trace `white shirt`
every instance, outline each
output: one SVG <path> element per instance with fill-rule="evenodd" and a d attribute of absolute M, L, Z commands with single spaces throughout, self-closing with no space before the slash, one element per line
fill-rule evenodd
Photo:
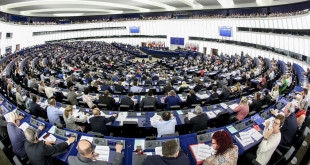
<path fill-rule="evenodd" d="M 45 89 L 45 93 L 47 97 L 48 98 L 49 98 L 53 97 L 53 93 L 57 91 L 56 89 L 50 87 L 46 87 Z"/>

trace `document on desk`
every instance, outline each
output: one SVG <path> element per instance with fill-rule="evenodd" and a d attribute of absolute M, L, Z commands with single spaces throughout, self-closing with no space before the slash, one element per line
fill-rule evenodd
<path fill-rule="evenodd" d="M 206 159 L 208 157 L 212 156 L 214 153 L 213 147 L 210 146 L 203 143 L 202 144 L 198 144 L 196 156 L 197 161 L 201 161 Z"/>
<path fill-rule="evenodd" d="M 236 104 L 229 105 L 229 108 L 233 110 L 234 109 L 239 105 L 235 103 Z"/>
<path fill-rule="evenodd" d="M 189 120 L 194 117 L 197 115 L 191 112 L 188 112 L 188 118 Z"/>
<path fill-rule="evenodd" d="M 81 136 L 80 141 L 82 140 L 86 140 L 90 142 L 91 144 L 93 141 L 93 137 L 85 136 Z"/>
<path fill-rule="evenodd" d="M 222 111 L 220 110 L 214 110 L 216 111 L 212 111 L 217 115 Z"/>
<path fill-rule="evenodd" d="M 163 156 L 162 153 L 162 147 L 155 147 L 155 155 L 158 155 Z"/>
<path fill-rule="evenodd" d="M 25 132 L 25 130 L 29 127 L 31 126 L 26 122 L 24 122 L 18 127 L 21 129 Z"/>
<path fill-rule="evenodd" d="M 96 157 L 97 160 L 106 161 L 108 162 L 109 161 L 110 147 L 108 146 L 101 146 L 97 145 L 95 149 L 95 153 L 98 153 L 99 155 L 100 156 Z"/>
<path fill-rule="evenodd" d="M 225 109 L 229 108 L 228 107 L 226 103 L 220 103 L 220 106 L 224 108 Z"/>
<path fill-rule="evenodd" d="M 150 119 L 151 123 L 155 122 L 160 121 L 161 117 L 162 116 L 160 116 L 155 113 L 153 117 L 151 118 Z"/>
<path fill-rule="evenodd" d="M 44 138 L 43 137 L 48 133 L 45 132 L 39 139 L 39 140 L 43 141 L 41 140 L 46 141 L 52 141 L 56 142 L 57 138 L 52 134 L 48 134 L 50 135 Z"/>
<path fill-rule="evenodd" d="M 231 125 L 227 127 L 226 127 L 229 131 L 232 135 L 233 134 L 237 132 L 237 130 L 235 129 L 236 128 Z"/>
<path fill-rule="evenodd" d="M 263 139 L 263 135 L 259 132 L 253 128 L 254 129 L 250 129 L 255 131 L 252 131 L 251 136 L 253 138 L 257 141 L 261 139 L 262 137 Z"/>
<path fill-rule="evenodd" d="M 217 116 L 211 111 L 207 112 L 206 111 L 207 116 L 211 119 L 215 118 Z"/>

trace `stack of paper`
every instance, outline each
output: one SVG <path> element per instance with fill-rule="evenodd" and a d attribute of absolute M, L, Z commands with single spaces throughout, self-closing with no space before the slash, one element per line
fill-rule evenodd
<path fill-rule="evenodd" d="M 162 153 L 162 147 L 155 147 L 155 155 L 158 155 L 163 156 Z"/>
<path fill-rule="evenodd" d="M 215 118 L 217 116 L 211 111 L 207 112 L 206 111 L 207 116 L 211 119 Z"/>
<path fill-rule="evenodd" d="M 109 146 L 98 146 L 97 144 L 95 151 L 95 153 L 98 153 L 99 155 L 100 156 L 96 157 L 97 160 L 106 161 L 108 162 L 109 160 L 109 156 L 110 150 Z"/>
<path fill-rule="evenodd" d="M 210 96 L 207 94 L 196 94 L 198 98 L 199 97 L 201 99 L 206 99 Z"/>
<path fill-rule="evenodd" d="M 246 131 L 242 132 L 239 133 L 240 137 L 240 138 L 237 136 L 236 136 L 238 140 L 242 145 L 243 146 L 245 147 L 250 144 L 254 142 L 254 141 L 251 136 L 250 132 Z"/>
<path fill-rule="evenodd" d="M 259 132 L 253 128 L 250 130 L 252 131 L 251 136 L 253 138 L 257 141 L 261 139 L 262 137 L 263 139 L 263 135 Z"/>
<path fill-rule="evenodd" d="M 239 105 L 235 103 L 236 104 L 229 105 L 229 108 L 233 110 L 234 109 Z"/>
<path fill-rule="evenodd" d="M 153 117 L 151 118 L 150 119 L 151 123 L 155 122 L 160 121 L 161 117 L 162 116 L 160 116 L 155 113 Z"/>

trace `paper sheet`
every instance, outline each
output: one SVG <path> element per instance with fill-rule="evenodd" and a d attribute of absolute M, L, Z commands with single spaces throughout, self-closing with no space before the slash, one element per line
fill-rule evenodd
<path fill-rule="evenodd" d="M 226 103 L 220 103 L 220 106 L 224 108 L 225 109 L 229 108 L 228 107 Z"/>
<path fill-rule="evenodd" d="M 98 153 L 99 155 L 100 156 L 96 157 L 97 160 L 106 161 L 108 162 L 109 160 L 110 149 L 109 146 L 99 146 L 97 145 L 95 149 L 95 153 Z"/>
<path fill-rule="evenodd" d="M 210 146 L 203 143 L 204 144 L 198 144 L 196 157 L 197 161 L 201 161 L 206 159 L 208 157 L 212 156 L 214 153 L 213 147 Z"/>
<path fill-rule="evenodd" d="M 222 111 L 220 110 L 214 110 L 216 111 L 212 111 L 217 115 Z"/>
<path fill-rule="evenodd" d="M 150 119 L 151 123 L 158 121 L 160 121 L 161 117 L 162 116 L 160 116 L 155 113 L 153 117 L 151 118 Z"/>
<path fill-rule="evenodd" d="M 24 122 L 18 127 L 21 129 L 25 132 L 25 130 L 29 127 L 31 126 L 26 122 Z"/>
<path fill-rule="evenodd" d="M 207 116 L 211 119 L 216 117 L 216 115 L 211 111 L 207 112 L 206 111 Z"/>
<path fill-rule="evenodd" d="M 233 110 L 234 109 L 239 105 L 235 103 L 236 104 L 229 105 L 229 108 Z"/>
<path fill-rule="evenodd" d="M 155 147 L 155 155 L 159 155 L 162 156 L 162 147 Z"/>
<path fill-rule="evenodd" d="M 93 137 L 85 136 L 81 136 L 80 140 L 88 140 L 91 144 L 93 141 Z"/>
<path fill-rule="evenodd" d="M 57 138 L 52 134 L 48 134 L 50 135 L 46 138 L 44 139 L 43 137 L 48 133 L 45 132 L 39 139 L 40 141 L 44 140 L 42 141 L 52 141 L 56 142 Z"/>
<path fill-rule="evenodd" d="M 194 117 L 197 115 L 191 112 L 188 112 L 188 118 L 189 120 Z"/>
<path fill-rule="evenodd" d="M 233 134 L 237 132 L 237 131 L 233 126 L 230 126 L 226 127 L 229 131 L 232 135 Z"/>

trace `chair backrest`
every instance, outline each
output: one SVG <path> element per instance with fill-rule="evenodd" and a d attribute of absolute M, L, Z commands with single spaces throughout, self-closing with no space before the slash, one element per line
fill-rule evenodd
<path fill-rule="evenodd" d="M 170 110 L 177 110 L 181 109 L 180 106 L 181 105 L 173 105 L 175 106 L 170 106 Z"/>
<path fill-rule="evenodd" d="M 15 155 L 13 158 L 14 164 L 17 165 L 22 165 L 22 164 L 18 157 Z"/>
<path fill-rule="evenodd" d="M 160 137 L 168 137 L 175 136 L 179 136 L 179 133 L 177 132 L 170 134 L 164 134 Z"/>
<path fill-rule="evenodd" d="M 120 105 L 120 110 L 128 111 L 130 108 L 130 106 L 128 105 Z"/>
<path fill-rule="evenodd" d="M 293 146 L 291 147 L 290 148 L 285 154 L 284 157 L 286 160 L 287 161 L 291 158 L 295 150 L 295 147 Z"/>
<path fill-rule="evenodd" d="M 143 110 L 144 111 L 154 111 L 156 109 L 154 105 L 144 105 Z"/>

